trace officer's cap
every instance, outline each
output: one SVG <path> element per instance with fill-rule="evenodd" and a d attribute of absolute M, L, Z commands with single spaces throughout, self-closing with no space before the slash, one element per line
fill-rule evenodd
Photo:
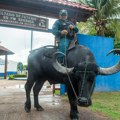
<path fill-rule="evenodd" d="M 68 16 L 68 14 L 67 10 L 63 9 L 61 11 L 60 9 L 59 15 L 64 16 Z"/>

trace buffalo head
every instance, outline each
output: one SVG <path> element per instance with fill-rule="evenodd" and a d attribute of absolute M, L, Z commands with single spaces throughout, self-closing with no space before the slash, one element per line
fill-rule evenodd
<path fill-rule="evenodd" d="M 89 62 L 85 62 L 87 61 L 81 63 L 81 62 L 74 66 L 75 67 L 70 68 L 63 66 L 57 61 L 57 54 L 59 53 L 55 53 L 53 59 L 54 57 L 53 61 L 53 65 L 55 69 L 59 72 L 68 76 L 69 82 L 71 82 L 71 87 L 74 92 L 75 95 L 77 99 L 76 100 L 78 101 L 76 101 L 78 105 L 83 106 L 87 106 L 91 105 L 92 101 L 91 103 L 91 96 L 93 92 L 95 83 L 95 79 L 97 75 L 108 75 L 113 74 L 119 71 L 120 71 L 120 62 L 119 62 L 115 65 L 111 67 L 105 68 L 104 68 L 97 66 L 97 64 L 93 62 L 94 63 Z M 61 53 L 59 54 L 64 54 L 62 53 Z"/>

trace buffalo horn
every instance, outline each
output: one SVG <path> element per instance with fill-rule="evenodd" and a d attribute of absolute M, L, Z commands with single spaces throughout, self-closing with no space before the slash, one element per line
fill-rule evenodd
<path fill-rule="evenodd" d="M 98 72 L 98 74 L 103 75 L 108 75 L 116 73 L 120 71 L 120 60 L 117 64 L 111 67 L 107 68 L 103 68 L 99 67 Z"/>
<path fill-rule="evenodd" d="M 111 54 L 112 53 L 119 55 L 120 55 L 120 49 L 114 49 L 110 51 L 107 55 Z"/>
<path fill-rule="evenodd" d="M 67 74 L 71 72 L 72 72 L 73 68 L 68 68 L 63 66 L 58 62 L 57 57 L 58 54 L 61 54 L 65 56 L 65 54 L 61 52 L 56 52 L 55 54 L 54 52 L 53 59 L 53 66 L 56 70 L 57 71 L 63 74 Z"/>

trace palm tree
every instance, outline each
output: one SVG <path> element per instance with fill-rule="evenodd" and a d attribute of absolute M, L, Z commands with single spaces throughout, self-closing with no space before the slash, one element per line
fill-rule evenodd
<path fill-rule="evenodd" d="M 93 21 L 95 22 L 93 22 L 95 26 L 96 32 L 97 30 L 97 35 L 104 36 L 105 36 L 105 32 L 107 31 L 107 27 L 106 26 L 108 23 L 110 19 L 114 17 L 114 18 L 120 14 L 120 1 L 118 0 L 76 0 L 80 3 L 82 3 L 87 5 L 96 9 L 96 11 L 93 17 Z"/>
<path fill-rule="evenodd" d="M 17 66 L 17 70 L 22 72 L 23 68 L 23 63 L 22 62 L 18 62 Z"/>
<path fill-rule="evenodd" d="M 108 27 L 116 34 L 114 34 L 114 38 L 115 48 L 120 48 L 120 19 L 117 20 L 116 18 L 114 21 L 113 19 Z"/>

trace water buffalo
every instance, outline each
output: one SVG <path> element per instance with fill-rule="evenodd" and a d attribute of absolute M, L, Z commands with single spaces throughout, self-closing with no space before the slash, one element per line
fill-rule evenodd
<path fill-rule="evenodd" d="M 76 45 L 76 46 L 67 51 L 67 53 L 65 57 L 67 62 L 67 67 L 64 66 L 60 64 L 57 60 L 57 54 L 55 54 L 56 49 L 54 48 L 42 47 L 31 52 L 28 58 L 28 77 L 27 81 L 25 85 L 26 93 L 26 97 L 25 108 L 26 112 L 29 112 L 31 108 L 30 92 L 33 85 L 34 101 L 34 106 L 38 111 L 42 111 L 43 109 L 39 104 L 38 99 L 38 95 L 45 81 L 48 80 L 50 84 L 59 84 L 57 83 L 65 84 L 67 89 L 67 94 L 69 99 L 70 107 L 70 116 L 71 120 L 79 120 L 79 116 L 78 112 L 77 105 L 82 106 L 88 106 L 92 104 L 91 100 L 91 96 L 93 92 L 95 81 L 96 74 L 97 75 L 106 75 L 113 74 L 119 71 L 120 71 L 120 62 L 113 66 L 108 68 L 102 68 L 97 65 L 94 57 L 92 53 L 87 47 L 80 45 Z"/>

